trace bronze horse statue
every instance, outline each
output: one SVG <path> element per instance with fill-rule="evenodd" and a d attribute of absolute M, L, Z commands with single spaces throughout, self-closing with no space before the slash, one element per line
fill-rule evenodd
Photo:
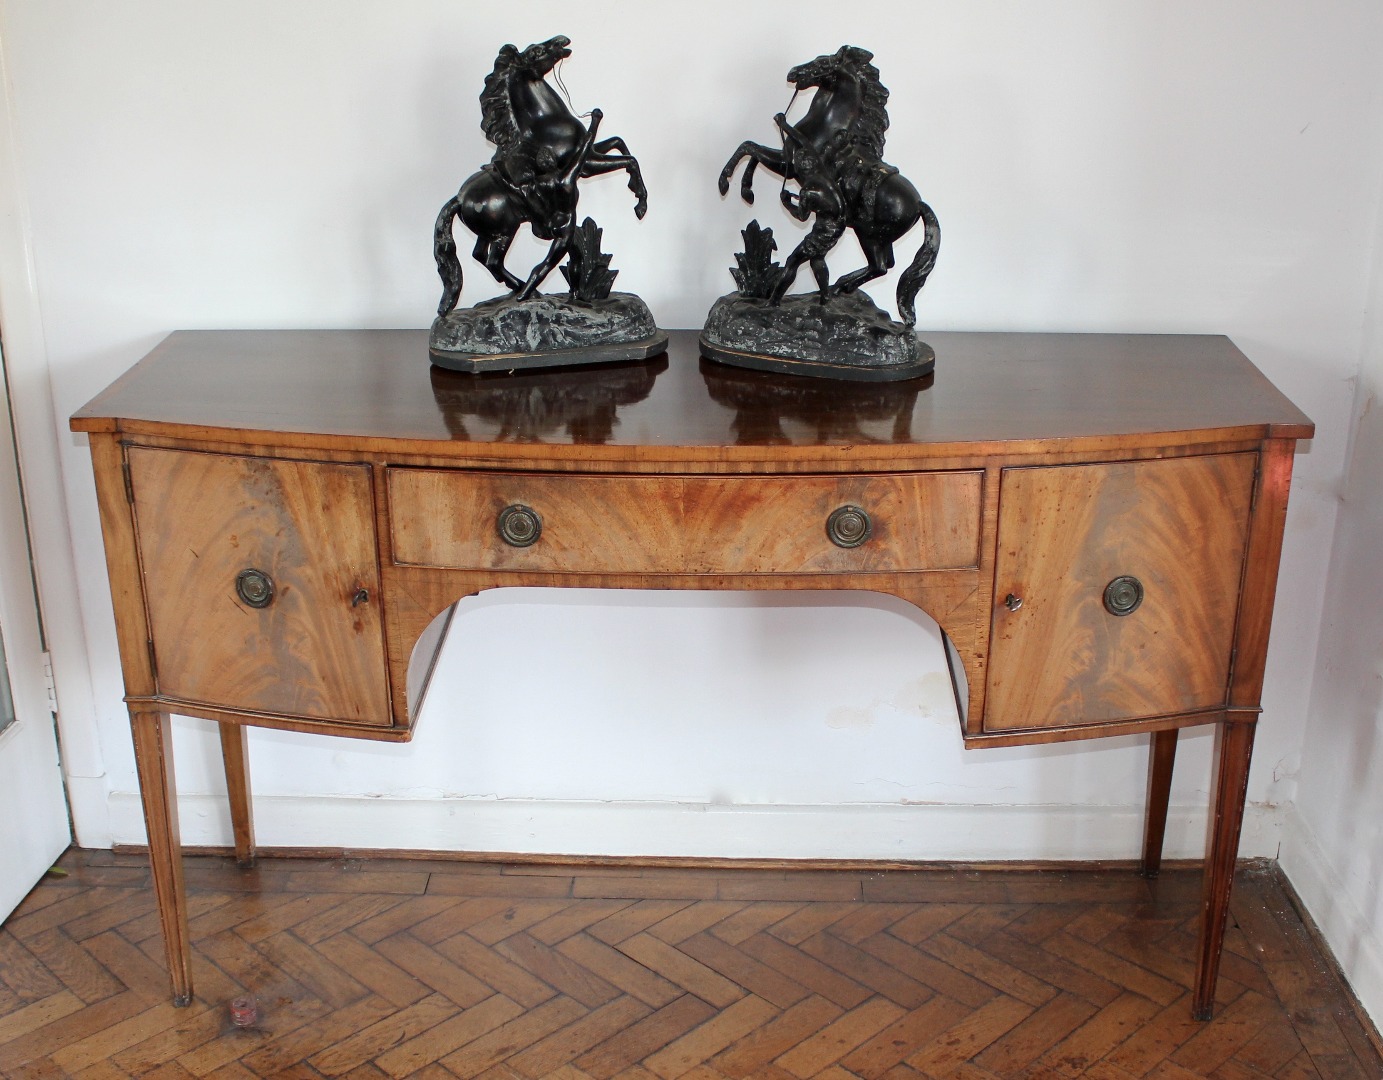
<path fill-rule="evenodd" d="M 503 45 L 481 93 L 482 131 L 497 148 L 491 162 L 469 177 L 441 210 L 434 230 L 434 254 L 444 289 L 437 313 L 444 315 L 455 307 L 461 293 L 462 273 L 452 229 L 456 216 L 477 236 L 473 255 L 517 301 L 530 298 L 563 257 L 579 258 L 579 248 L 574 245 L 579 179 L 622 170 L 629 174 L 629 188 L 636 198 L 635 215 L 641 219 L 647 210 L 647 193 L 637 161 L 620 138 L 596 139 L 603 113 L 594 109 L 587 128 L 544 79 L 557 63 L 571 54 L 569 38 L 558 36 L 520 51 L 511 44 Z M 528 221 L 535 237 L 550 241 L 548 252 L 523 280 L 506 269 L 504 259 L 520 225 Z"/>
<path fill-rule="evenodd" d="M 920 220 L 924 222 L 924 241 L 898 282 L 898 309 L 908 327 L 915 324 L 915 299 L 934 266 L 941 241 L 938 218 L 898 169 L 882 161 L 888 93 L 867 50 L 845 45 L 837 51 L 791 69 L 787 76 L 797 92 L 815 87 L 815 93 L 804 118 L 795 126 L 781 113 L 774 117 L 783 139 L 781 150 L 746 140 L 736 149 L 719 176 L 719 192 L 726 195 L 735 168 L 748 157 L 739 188 L 744 201 L 754 203 L 753 175 L 760 165 L 784 179 L 780 199 L 788 211 L 801 222 L 816 215 L 810 232 L 786 259 L 769 302 L 779 304 L 804 261 L 811 265 L 821 298 L 853 292 L 866 282 L 886 274 L 894 265 L 893 244 Z M 825 257 L 848 228 L 853 229 L 868 264 L 830 283 Z M 793 192 L 785 182 L 794 181 L 799 189 Z"/>

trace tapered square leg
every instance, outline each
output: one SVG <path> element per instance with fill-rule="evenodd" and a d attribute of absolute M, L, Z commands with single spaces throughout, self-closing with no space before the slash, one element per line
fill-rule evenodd
<path fill-rule="evenodd" d="M 151 871 L 164 941 L 174 1006 L 187 1006 L 192 998 L 191 951 L 182 861 L 169 714 L 131 710 L 130 717 L 149 847 Z"/>
<path fill-rule="evenodd" d="M 252 804 L 248 766 L 247 729 L 243 725 L 221 722 L 219 726 L 222 751 L 237 862 L 243 868 L 253 867 L 256 857 Z"/>
<path fill-rule="evenodd" d="M 1167 821 L 1170 791 L 1176 753 L 1178 734 L 1177 728 L 1152 733 L 1150 750 L 1144 836 L 1141 866 L 1143 877 L 1154 878 L 1159 875 Z"/>
<path fill-rule="evenodd" d="M 1226 928 L 1230 897 L 1243 817 L 1256 720 L 1229 719 L 1217 727 L 1214 759 L 1210 830 L 1203 876 L 1202 915 L 1198 963 L 1192 1009 L 1195 1019 L 1206 1020 L 1211 1018 L 1218 971 Z"/>

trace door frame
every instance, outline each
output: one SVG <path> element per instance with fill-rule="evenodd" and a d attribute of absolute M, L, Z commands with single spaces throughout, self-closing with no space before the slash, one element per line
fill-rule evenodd
<path fill-rule="evenodd" d="M 111 845 L 107 783 L 86 633 L 86 608 L 79 590 L 59 435 L 66 427 L 57 422 L 31 239 L 27 192 L 17 150 L 19 146 L 7 61 L 7 38 L 0 1 L 0 323 L 14 432 L 11 440 L 8 413 L 5 418 L 5 454 L 18 455 L 18 472 L 28 497 L 28 534 L 33 553 L 32 573 L 37 585 L 38 611 L 35 607 L 27 550 L 23 560 L 29 619 L 37 625 L 39 609 L 58 702 L 58 729 L 63 749 L 63 771 L 77 844 L 100 849 Z M 7 643 L 13 668 L 20 669 L 20 643 Z M 39 664 L 39 685 L 45 704 L 49 693 Z M 124 716 L 123 704 L 117 695 L 109 711 Z M 97 566 L 92 575 L 104 585 L 104 566 Z M 84 447 L 72 442 L 71 453 L 84 458 Z M 89 475 L 79 474 L 90 489 Z M 17 709 L 20 691 L 15 687 Z"/>
<path fill-rule="evenodd" d="M 51 668 L 42 638 L 36 587 L 32 571 L 8 396 L 0 385 L 0 628 L 3 632 L 6 673 L 14 705 L 15 721 L 0 733 L 0 802 L 5 812 L 0 827 L 4 850 L 0 886 L 0 920 L 9 914 L 72 841 L 57 740 L 55 691 L 51 698 L 47 676 Z"/>

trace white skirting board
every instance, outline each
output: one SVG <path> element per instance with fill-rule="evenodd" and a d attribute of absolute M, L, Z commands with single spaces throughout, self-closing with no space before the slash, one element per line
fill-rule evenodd
<path fill-rule="evenodd" d="M 1328 944 L 1358 1000 L 1376 1024 L 1383 1020 L 1383 925 L 1376 916 L 1371 918 L 1359 907 L 1342 873 L 1331 864 L 1319 839 L 1293 805 L 1284 813 L 1284 831 L 1279 864 Z"/>
<path fill-rule="evenodd" d="M 608 856 L 986 861 L 1134 859 L 1140 854 L 1143 819 L 1142 806 L 873 804 L 815 806 L 573 802 L 552 800 L 402 799 L 340 797 L 264 796 L 253 800 L 257 842 L 267 847 L 434 850 Z M 231 846 L 232 838 L 224 796 L 188 794 L 179 796 L 182 842 L 188 846 Z M 1203 857 L 1207 808 L 1174 806 L 1170 810 L 1164 854 L 1167 859 Z M 1276 857 L 1281 833 L 1281 807 L 1252 804 L 1246 810 L 1241 857 Z M 112 793 L 109 806 L 114 844 L 143 844 L 146 837 L 137 793 Z"/>

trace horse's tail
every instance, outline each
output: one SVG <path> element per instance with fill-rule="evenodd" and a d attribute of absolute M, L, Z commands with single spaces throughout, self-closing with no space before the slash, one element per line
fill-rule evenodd
<path fill-rule="evenodd" d="M 460 297 L 463 277 L 452 229 L 453 220 L 460 208 L 460 194 L 444 204 L 437 218 L 434 233 L 434 254 L 439 275 L 444 287 L 438 310 L 438 316 L 447 314 L 454 308 Z"/>
<path fill-rule="evenodd" d="M 899 312 L 908 327 L 915 325 L 916 319 L 914 301 L 935 265 L 940 245 L 941 234 L 938 219 L 928 204 L 922 201 L 920 210 L 925 229 L 923 242 L 912 262 L 900 277 L 897 289 L 897 302 Z"/>

